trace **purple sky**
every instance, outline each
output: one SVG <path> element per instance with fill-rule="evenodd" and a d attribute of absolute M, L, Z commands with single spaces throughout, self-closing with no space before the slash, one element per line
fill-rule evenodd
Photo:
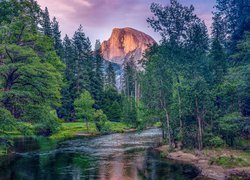
<path fill-rule="evenodd" d="M 142 31 L 152 36 L 155 40 L 159 41 L 160 39 L 159 35 L 149 28 L 145 18 L 152 16 L 149 8 L 151 3 L 154 2 L 160 3 L 166 6 L 169 2 L 169 0 L 38 0 L 38 2 L 43 9 L 46 5 L 48 7 L 51 17 L 55 16 L 59 21 L 63 37 L 66 33 L 67 35 L 72 36 L 75 30 L 82 24 L 87 35 L 93 43 L 96 39 L 100 39 L 102 41 L 108 39 L 114 27 L 131 27 Z M 197 13 L 201 19 L 205 20 L 206 24 L 210 27 L 211 23 L 213 7 L 215 4 L 215 0 L 180 0 L 183 4 L 188 5 L 194 4 Z"/>

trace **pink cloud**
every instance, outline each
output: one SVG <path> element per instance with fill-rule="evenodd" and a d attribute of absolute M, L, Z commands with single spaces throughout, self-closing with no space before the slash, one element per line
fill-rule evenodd
<path fill-rule="evenodd" d="M 147 17 L 152 16 L 149 8 L 151 3 L 154 2 L 166 4 L 166 0 L 97 0 L 38 0 L 38 1 L 42 8 L 48 7 L 51 17 L 56 16 L 60 23 L 63 34 L 67 34 L 72 35 L 81 23 L 85 29 L 86 34 L 88 35 L 93 42 L 97 39 L 105 40 L 109 37 L 111 32 L 112 28 L 117 27 L 132 27 L 145 32 L 152 36 L 157 40 L 161 37 L 152 30 L 148 28 L 148 24 L 146 22 Z M 207 25 L 211 25 L 211 7 L 214 5 L 211 5 L 210 0 L 191 0 L 191 2 L 182 0 L 186 4 L 192 3 L 197 7 L 197 11 L 201 18 L 205 20 Z"/>

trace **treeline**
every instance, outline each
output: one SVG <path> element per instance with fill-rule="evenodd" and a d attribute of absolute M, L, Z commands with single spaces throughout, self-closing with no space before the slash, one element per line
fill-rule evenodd
<path fill-rule="evenodd" d="M 4 133 L 8 137 L 8 132 L 19 131 L 28 135 L 32 134 L 30 124 L 35 127 L 35 133 L 39 135 L 49 135 L 58 130 L 61 120 L 68 122 L 75 121 L 84 121 L 88 124 L 90 121 L 94 121 L 101 132 L 104 121 L 121 121 L 123 98 L 116 88 L 116 77 L 114 66 L 110 63 L 104 61 L 101 54 L 100 45 L 100 41 L 97 40 L 93 51 L 89 39 L 85 34 L 81 25 L 71 39 L 67 36 L 62 40 L 58 22 L 55 17 L 51 21 L 48 9 L 42 10 L 36 1 L 26 0 L 22 1 L 16 0 L 4 0 L 0 2 L 0 100 L 0 125 L 1 137 Z"/>
<path fill-rule="evenodd" d="M 194 148 L 215 147 L 227 145 L 236 147 L 249 144 L 250 132 L 250 64 L 250 8 L 249 1 L 217 0 L 216 10 L 213 14 L 213 23 L 211 36 L 209 36 L 208 29 L 204 22 L 195 14 L 193 6 L 187 7 L 175 0 L 171 0 L 168 7 L 153 3 L 150 7 L 154 17 L 146 19 L 152 28 L 162 36 L 161 42 L 148 50 L 141 62 L 144 70 L 140 71 L 132 58 L 124 65 L 121 77 L 121 86 L 117 90 L 116 73 L 113 65 L 102 58 L 100 41 L 97 40 L 93 51 L 90 41 L 80 26 L 71 39 L 67 35 L 62 39 L 57 18 L 50 19 L 48 9 L 42 10 L 35 0 L 2 0 L 0 6 L 0 136 L 4 135 L 8 136 L 8 131 L 18 131 L 28 135 L 32 134 L 30 124 L 34 126 L 36 135 L 49 135 L 58 130 L 60 122 L 85 121 L 87 125 L 90 121 L 95 122 L 98 131 L 106 131 L 105 121 L 123 121 L 139 128 L 145 128 L 161 121 L 164 139 L 172 146 Z"/>
<path fill-rule="evenodd" d="M 149 125 L 158 121 L 162 122 L 163 136 L 170 146 L 196 148 L 201 149 L 204 147 L 215 147 L 227 145 L 232 146 L 244 146 L 249 149 L 250 127 L 250 12 L 250 6 L 249 1 L 217 0 L 217 3 L 213 18 L 211 38 L 208 33 L 208 29 L 204 22 L 195 14 L 193 6 L 187 7 L 175 0 L 171 0 L 169 6 L 164 6 L 154 3 L 151 6 L 152 17 L 147 19 L 152 28 L 162 36 L 160 44 L 152 47 L 146 52 L 143 62 L 144 71 L 135 73 L 130 79 L 133 83 L 128 86 L 127 92 L 133 92 L 135 98 L 138 94 L 134 90 L 138 89 L 138 81 L 139 83 L 139 95 L 140 101 L 137 105 L 137 113 L 138 121 L 142 121 L 142 124 Z"/>

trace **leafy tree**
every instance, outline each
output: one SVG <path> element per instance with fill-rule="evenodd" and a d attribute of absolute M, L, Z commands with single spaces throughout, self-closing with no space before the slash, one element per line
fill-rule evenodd
<path fill-rule="evenodd" d="M 17 125 L 17 122 L 16 124 L 15 119 L 8 110 L 4 108 L 0 108 L 0 134 L 2 135 L 6 134 L 6 131 L 13 131 L 11 130 L 16 129 Z"/>
<path fill-rule="evenodd" d="M 10 14 L 5 14 L 14 18 L 14 20 L 10 22 L 6 21 L 2 23 L 2 27 L 0 30 L 0 42 L 1 40 L 0 51 L 1 56 L 0 65 L 1 72 L 0 79 L 0 85 L 2 90 L 1 95 L 0 106 L 8 110 L 14 118 L 27 121 L 35 124 L 39 122 L 27 115 L 29 111 L 32 111 L 33 107 L 37 107 L 37 117 L 40 115 L 43 108 L 48 111 L 44 114 L 49 114 L 49 112 L 60 104 L 60 91 L 62 83 L 62 73 L 64 66 L 53 49 L 53 43 L 51 39 L 41 34 L 38 30 L 38 23 L 40 20 L 40 15 L 39 17 L 40 10 L 34 1 L 11 1 L 15 4 L 10 5 L 10 7 L 14 7 L 15 11 L 9 11 Z M 36 118 L 39 119 L 41 124 L 50 128 L 52 127 L 47 125 L 44 118 Z M 2 3 L 8 3 L 6 0 Z"/>
<path fill-rule="evenodd" d="M 221 20 L 220 23 L 224 26 L 227 31 L 226 33 L 226 37 L 228 41 L 228 45 L 229 49 L 228 49 L 231 53 L 235 52 L 238 42 L 243 39 L 245 31 L 250 31 L 250 2 L 247 0 L 242 0 L 238 1 L 232 0 L 217 0 L 217 6 L 216 4 L 217 11 L 216 13 L 220 16 Z"/>
<path fill-rule="evenodd" d="M 151 49 L 145 57 L 149 60 L 145 64 L 145 73 L 142 79 L 142 100 L 147 108 L 149 109 L 149 112 L 153 112 L 158 115 L 158 119 L 162 122 L 163 126 L 163 132 L 167 132 L 167 139 L 170 146 L 172 143 L 172 135 L 170 115 L 170 110 L 172 99 L 172 84 L 173 86 L 172 72 L 170 68 L 166 62 L 169 60 L 167 55 L 168 48 L 167 50 L 166 45 L 163 49 L 156 46 Z M 154 115 L 151 117 L 155 117 Z M 150 86 L 147 85 L 150 84 Z"/>
<path fill-rule="evenodd" d="M 75 100 L 74 105 L 75 106 L 76 116 L 78 120 L 83 120 L 85 121 L 87 126 L 87 130 L 89 130 L 89 122 L 92 122 L 94 120 L 94 116 L 95 110 L 93 107 L 93 106 L 95 102 L 91 95 L 88 91 L 84 91 L 80 96 L 80 97 Z"/>
<path fill-rule="evenodd" d="M 159 98 L 159 102 L 162 104 L 160 109 L 165 109 L 165 114 L 168 130 L 168 138 L 171 146 L 172 137 L 171 139 L 171 124 L 176 124 L 175 121 L 169 122 L 171 115 L 174 121 L 175 120 L 179 119 L 179 125 L 180 133 L 181 137 L 183 133 L 183 115 L 190 109 L 185 109 L 183 104 L 187 101 L 184 96 L 181 84 L 185 81 L 185 78 L 194 79 L 196 80 L 189 84 L 192 86 L 200 82 L 203 77 L 203 68 L 205 63 L 206 51 L 208 48 L 208 40 L 207 29 L 205 25 L 194 13 L 194 7 L 192 6 L 188 7 L 184 6 L 175 0 L 171 0 L 170 5 L 164 7 L 158 4 L 154 3 L 151 6 L 151 10 L 154 16 L 147 20 L 151 26 L 155 31 L 159 32 L 162 37 L 162 44 L 159 49 L 155 54 L 151 55 L 155 62 L 152 68 L 153 73 L 156 68 L 158 73 L 161 72 L 157 77 L 157 79 L 152 81 L 160 82 L 154 86 L 159 87 L 164 88 L 157 93 L 164 96 Z M 201 150 L 202 142 L 202 131 L 201 129 L 203 120 L 199 116 L 197 112 L 196 116 L 198 127 L 197 132 L 199 143 L 199 147 Z M 170 113 L 173 107 L 177 107 L 178 111 L 179 117 L 176 117 Z M 198 101 L 198 100 L 194 94 L 190 97 L 193 102 Z M 197 103 L 198 108 L 204 107 L 198 103 Z M 169 67 L 165 67 L 167 63 Z M 195 105 L 191 107 L 195 109 Z M 152 77 L 152 74 L 147 75 Z M 155 65 L 157 61 L 159 64 Z M 198 87 L 202 88 L 204 87 L 200 86 Z M 150 96 L 148 95 L 144 97 Z"/>
<path fill-rule="evenodd" d="M 21 26 L 22 28 L 26 27 L 30 27 L 30 29 L 34 32 L 36 32 L 38 29 L 38 25 L 40 24 L 41 18 L 41 11 L 40 7 L 37 2 L 32 0 L 33 1 L 25 0 L 21 1 L 17 0 L 2 0 L 0 3 L 0 9 L 1 15 L 0 20 L 0 24 L 4 22 L 4 23 L 9 24 L 14 20 L 17 18 L 22 19 L 24 23 L 27 19 L 29 22 L 29 24 L 24 26 Z M 19 15 L 23 14 L 22 15 L 22 16 Z"/>
<path fill-rule="evenodd" d="M 105 122 L 107 121 L 107 117 L 103 112 L 102 110 L 97 110 L 94 114 L 94 120 L 96 127 L 98 131 L 102 131 L 105 126 Z"/>

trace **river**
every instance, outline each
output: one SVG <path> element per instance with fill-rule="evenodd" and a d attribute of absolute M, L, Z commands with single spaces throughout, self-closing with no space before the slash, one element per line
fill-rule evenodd
<path fill-rule="evenodd" d="M 130 133 L 105 135 L 104 136 L 87 138 L 78 138 L 61 142 L 56 144 L 45 140 L 22 139 L 15 142 L 15 153 L 11 159 L 7 159 L 0 169 L 0 180 L 7 180 L 11 179 L 23 180 L 80 180 L 84 179 L 89 180 L 95 179 L 106 180 L 139 180 L 143 179 L 158 180 L 186 180 L 193 179 L 198 176 L 198 171 L 192 166 L 179 163 L 162 158 L 160 152 L 153 149 L 161 142 L 161 131 L 158 129 L 151 129 L 138 133 L 134 132 Z"/>

